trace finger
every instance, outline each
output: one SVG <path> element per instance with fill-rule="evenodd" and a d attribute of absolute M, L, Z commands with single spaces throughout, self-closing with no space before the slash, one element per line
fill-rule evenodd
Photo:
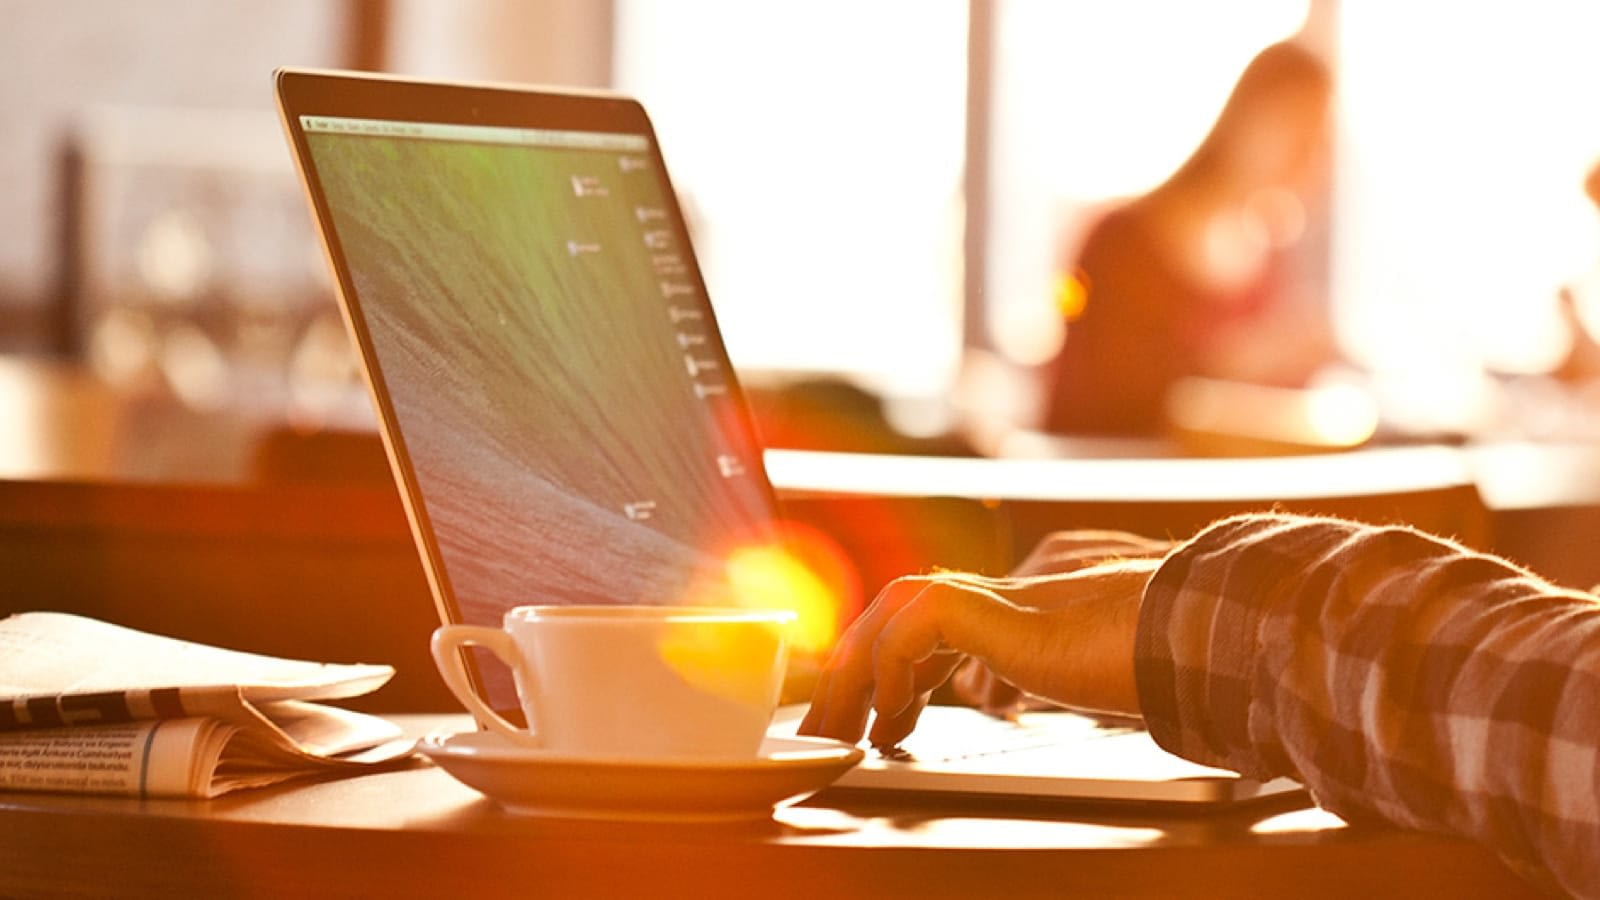
<path fill-rule="evenodd" d="M 865 732 L 873 691 L 872 648 L 879 632 L 892 615 L 919 593 L 925 580 L 919 577 L 896 579 L 885 587 L 869 606 L 845 632 L 820 674 L 810 707 L 800 725 L 800 732 L 854 743 Z"/>
<path fill-rule="evenodd" d="M 862 658 L 864 654 L 853 651 L 842 642 L 819 676 L 810 707 L 800 725 L 800 733 L 826 737 L 853 743 L 864 733 L 870 708 L 873 685 L 870 667 Z"/>
<path fill-rule="evenodd" d="M 945 581 L 931 581 L 882 625 L 873 647 L 872 669 L 876 684 L 872 702 L 879 716 L 895 717 L 905 710 L 919 693 L 916 681 L 917 667 L 941 650 L 962 653 L 986 650 L 996 636 L 1009 630 L 1003 620 L 1007 612 L 1017 611 L 997 595 L 970 585 Z"/>
<path fill-rule="evenodd" d="M 842 687 L 834 683 L 831 670 L 824 668 L 819 675 L 810 704 L 798 728 L 798 734 L 832 738 L 851 743 L 859 739 L 865 729 L 870 703 L 870 685 L 859 689 L 853 698 L 841 697 Z"/>
<path fill-rule="evenodd" d="M 891 716 L 879 714 L 874 718 L 868 738 L 872 747 L 882 749 L 896 747 L 910 735 L 928 702 L 928 695 L 923 695 L 896 714 Z"/>
<path fill-rule="evenodd" d="M 946 681 L 962 659 L 961 655 L 950 653 L 939 653 L 918 665 L 915 680 L 915 693 L 910 703 L 899 712 L 893 715 L 879 714 L 874 718 L 869 736 L 870 743 L 876 747 L 891 747 L 899 744 L 913 731 L 918 720 L 931 699 L 933 690 Z"/>

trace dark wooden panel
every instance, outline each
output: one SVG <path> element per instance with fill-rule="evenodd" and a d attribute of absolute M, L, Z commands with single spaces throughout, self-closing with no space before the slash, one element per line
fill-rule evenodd
<path fill-rule="evenodd" d="M 397 496 L 392 488 L 309 485 L 246 486 L 0 481 L 0 613 L 43 608 L 80 613 L 136 628 L 247 651 L 334 661 L 389 663 L 400 671 L 390 685 L 355 705 L 378 710 L 452 710 L 457 707 L 438 680 L 426 644 L 437 617 Z"/>

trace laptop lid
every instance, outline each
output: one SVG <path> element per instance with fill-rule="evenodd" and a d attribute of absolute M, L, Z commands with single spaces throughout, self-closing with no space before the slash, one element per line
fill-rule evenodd
<path fill-rule="evenodd" d="M 388 454 L 442 620 L 497 626 L 507 608 L 532 603 L 728 604 L 726 569 L 730 554 L 776 541 L 777 508 L 752 425 L 724 347 L 650 123 L 637 102 L 614 96 L 409 82 L 373 76 L 282 70 L 276 75 L 280 109 L 336 274 L 342 307 L 362 358 Z M 496 708 L 516 711 L 514 688 L 500 666 L 472 666 L 480 688 Z"/>

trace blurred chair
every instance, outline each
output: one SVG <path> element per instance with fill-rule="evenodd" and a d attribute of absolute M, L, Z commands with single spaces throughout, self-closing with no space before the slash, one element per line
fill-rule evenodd
<path fill-rule="evenodd" d="M 324 483 L 362 485 L 378 488 L 392 488 L 394 481 L 379 434 L 372 431 L 318 428 L 309 431 L 281 424 L 262 430 L 253 448 L 249 468 L 252 481 L 263 484 Z"/>

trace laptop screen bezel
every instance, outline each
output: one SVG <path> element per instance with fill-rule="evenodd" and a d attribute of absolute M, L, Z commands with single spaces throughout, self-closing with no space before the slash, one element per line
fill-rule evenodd
<path fill-rule="evenodd" d="M 275 71 L 277 105 L 333 276 L 344 321 L 361 357 L 361 367 L 379 422 L 379 431 L 439 617 L 443 623 L 460 623 L 462 616 L 380 362 L 307 140 L 301 117 L 325 117 L 433 124 L 501 127 L 643 136 L 665 198 L 676 198 L 653 127 L 643 107 L 631 98 L 598 91 L 557 91 L 509 85 L 453 83 L 407 79 L 361 73 L 285 68 Z M 726 376 L 729 398 L 738 415 L 732 418 L 748 446 L 760 448 L 761 440 L 721 335 L 682 211 L 675 201 L 667 203 L 670 225 L 681 238 L 689 277 L 693 280 L 714 350 Z M 774 524 L 781 520 L 780 505 L 759 453 L 748 463 Z M 467 654 L 467 670 L 480 695 L 487 695 L 475 654 Z M 520 710 L 498 703 L 501 713 L 520 720 Z"/>

